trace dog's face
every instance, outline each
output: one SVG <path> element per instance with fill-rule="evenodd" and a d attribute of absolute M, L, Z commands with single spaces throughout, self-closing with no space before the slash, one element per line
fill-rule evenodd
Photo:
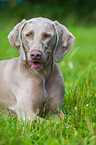
<path fill-rule="evenodd" d="M 72 47 L 74 43 L 75 37 L 69 31 L 66 27 L 62 25 L 58 22 L 56 21 L 52 21 L 48 19 L 44 18 L 33 18 L 35 19 L 25 20 L 25 19 L 15 26 L 14 28 L 10 33 L 8 37 L 11 45 L 20 52 L 20 56 L 23 61 L 27 62 L 30 67 L 31 68 L 38 69 L 42 68 L 53 61 L 58 62 L 62 60 L 64 56 Z"/>
<path fill-rule="evenodd" d="M 24 27 L 23 27 L 20 35 L 23 47 L 26 57 L 26 59 L 31 68 L 35 68 L 35 69 L 39 68 L 39 69 L 43 67 L 49 63 L 52 58 L 52 54 L 55 48 L 56 42 L 56 31 L 54 27 L 51 23 L 47 22 L 42 22 L 42 20 L 38 21 L 38 19 L 35 21 L 31 21 L 28 23 L 26 23 Z"/>

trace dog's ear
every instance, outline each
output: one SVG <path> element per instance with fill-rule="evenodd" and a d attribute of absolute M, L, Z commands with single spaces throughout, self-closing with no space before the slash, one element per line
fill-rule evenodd
<path fill-rule="evenodd" d="M 71 49 L 74 43 L 75 39 L 75 37 L 71 34 L 73 33 L 70 33 L 68 29 L 57 21 L 54 21 L 53 25 L 54 25 L 57 35 L 57 41 L 55 49 L 53 55 L 55 62 L 60 62 L 63 58 L 66 53 Z"/>
<path fill-rule="evenodd" d="M 19 37 L 21 36 L 19 36 L 21 28 L 22 28 L 22 25 L 27 21 L 24 19 L 19 23 L 14 27 L 14 28 L 9 34 L 8 36 L 9 42 L 13 47 L 14 48 L 18 51 L 20 52 L 20 38 Z"/>

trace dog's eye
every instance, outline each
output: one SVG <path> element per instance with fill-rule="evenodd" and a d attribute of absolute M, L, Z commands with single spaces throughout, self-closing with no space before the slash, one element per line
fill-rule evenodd
<path fill-rule="evenodd" d="M 29 33 L 27 33 L 26 36 L 28 38 L 33 39 L 33 33 L 31 32 Z"/>
<path fill-rule="evenodd" d="M 46 39 L 52 38 L 51 37 L 51 35 L 50 34 L 44 33 L 43 36 L 43 40 Z"/>
<path fill-rule="evenodd" d="M 31 34 L 26 34 L 27 37 L 31 36 L 29 35 Z"/>

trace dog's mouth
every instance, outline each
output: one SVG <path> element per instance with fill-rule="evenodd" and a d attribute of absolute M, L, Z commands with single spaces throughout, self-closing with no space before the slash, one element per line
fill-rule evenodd
<path fill-rule="evenodd" d="M 32 62 L 28 60 L 29 67 L 30 65 L 32 69 L 33 68 L 41 68 L 43 65 L 41 62 L 37 61 Z"/>
<path fill-rule="evenodd" d="M 29 66 L 32 68 L 38 69 L 44 67 L 46 64 L 47 66 L 47 64 L 49 61 L 50 58 L 49 55 L 45 61 L 41 61 L 35 60 L 33 61 L 27 60 Z"/>

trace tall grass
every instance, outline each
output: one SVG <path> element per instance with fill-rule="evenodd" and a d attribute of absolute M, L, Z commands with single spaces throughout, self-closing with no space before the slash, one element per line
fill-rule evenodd
<path fill-rule="evenodd" d="M 25 122 L 17 120 L 17 118 L 13 118 L 9 113 L 8 117 L 4 117 L 4 112 L 2 111 L 0 115 L 0 145 L 10 145 L 14 144 L 25 145 L 37 144 L 42 145 L 69 145 L 96 145 L 96 27 L 92 27 L 88 28 L 75 26 L 69 27 L 67 26 L 69 30 L 73 33 L 76 38 L 75 44 L 72 49 L 58 65 L 62 72 L 64 78 L 66 91 L 62 108 L 63 112 L 65 115 L 64 119 L 59 117 L 55 120 L 50 114 L 46 116 L 42 122 L 38 119 L 35 121 L 27 121 Z M 12 27 L 17 23 L 11 19 L 7 24 L 0 24 L 0 60 L 6 59 L 10 59 L 10 58 L 19 56 L 19 53 L 11 47 L 8 41 L 7 37 L 8 33 L 12 30 Z"/>

